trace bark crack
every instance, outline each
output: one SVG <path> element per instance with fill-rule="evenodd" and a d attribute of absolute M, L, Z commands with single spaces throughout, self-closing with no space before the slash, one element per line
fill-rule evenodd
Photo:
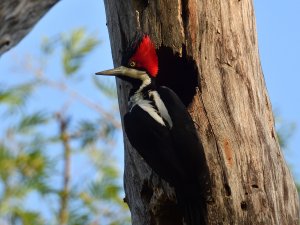
<path fill-rule="evenodd" d="M 206 110 L 204 102 L 202 98 L 202 96 L 200 93 L 199 98 L 202 103 L 204 112 L 204 113 L 208 122 L 208 129 L 210 129 L 214 140 L 214 144 L 215 144 L 218 155 L 219 160 L 218 161 L 222 162 L 226 162 L 225 161 L 222 156 L 222 150 L 219 145 L 217 141 L 216 136 L 210 121 L 208 115 L 207 111 Z M 227 196 L 231 196 L 231 190 L 227 177 L 228 177 L 226 173 L 225 163 L 221 163 L 221 170 L 224 190 L 225 190 Z"/>
<path fill-rule="evenodd" d="M 188 26 L 189 16 L 189 12 L 188 8 L 189 0 L 181 0 L 181 13 L 182 23 L 184 34 L 184 38 L 185 40 L 188 35 Z"/>

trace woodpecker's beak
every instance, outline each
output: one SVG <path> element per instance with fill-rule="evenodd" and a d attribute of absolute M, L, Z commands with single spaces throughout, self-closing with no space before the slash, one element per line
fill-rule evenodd
<path fill-rule="evenodd" d="M 125 76 L 137 79 L 139 79 L 140 76 L 146 73 L 145 71 L 142 71 L 125 67 L 123 66 L 121 66 L 114 69 L 107 70 L 95 73 L 97 75 L 117 76 Z"/>
<path fill-rule="evenodd" d="M 112 76 L 116 76 L 124 74 L 126 70 L 126 67 L 120 66 L 120 67 L 113 69 L 103 71 L 95 73 L 97 75 L 103 75 Z"/>

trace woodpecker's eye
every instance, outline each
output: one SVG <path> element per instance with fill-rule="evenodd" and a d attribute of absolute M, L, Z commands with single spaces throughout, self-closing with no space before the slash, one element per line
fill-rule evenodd
<path fill-rule="evenodd" d="M 135 67 L 136 63 L 134 61 L 130 61 L 129 64 L 130 67 Z"/>

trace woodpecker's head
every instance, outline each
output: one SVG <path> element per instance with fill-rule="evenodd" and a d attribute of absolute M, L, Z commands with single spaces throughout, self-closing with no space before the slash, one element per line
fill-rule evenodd
<path fill-rule="evenodd" d="M 158 58 L 156 52 L 155 47 L 151 40 L 149 36 L 144 34 L 142 35 L 139 34 L 127 50 L 123 57 L 122 62 L 122 66 L 118 67 L 114 69 L 97 72 L 96 75 L 108 75 L 117 76 L 124 79 L 128 78 L 136 80 L 144 80 L 145 75 L 151 78 L 155 78 L 158 72 Z"/>

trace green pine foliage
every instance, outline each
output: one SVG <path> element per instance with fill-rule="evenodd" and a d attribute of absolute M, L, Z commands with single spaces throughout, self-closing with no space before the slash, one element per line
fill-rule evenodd
<path fill-rule="evenodd" d="M 26 63 L 21 69 L 26 71 L 21 83 L 10 84 L 0 83 L 0 117 L 2 121 L 0 137 L 0 224 L 23 225 L 57 224 L 78 225 L 95 225 L 100 224 L 123 225 L 131 224 L 128 207 L 123 201 L 122 182 L 120 171 L 112 151 L 116 146 L 116 138 L 120 128 L 120 123 L 117 118 L 116 95 L 115 85 L 111 82 L 100 82 L 90 74 L 82 76 L 85 61 L 100 42 L 96 35 L 87 33 L 85 29 L 80 28 L 73 31 L 50 38 L 43 38 L 40 57 L 32 62 L 29 58 L 25 59 Z M 85 89 L 80 89 L 83 83 L 93 90 L 94 96 L 88 96 L 83 93 Z M 54 67 L 58 68 L 62 73 L 53 75 L 47 71 Z M 53 64 L 56 57 L 60 56 L 60 64 Z M 46 91 L 53 93 L 40 97 Z M 69 161 L 71 166 L 66 166 Z M 68 182 L 63 182 L 66 177 Z M 80 114 L 76 111 L 80 108 Z M 43 100 L 36 104 L 39 99 Z M 104 107 L 103 101 L 107 102 Z"/>

